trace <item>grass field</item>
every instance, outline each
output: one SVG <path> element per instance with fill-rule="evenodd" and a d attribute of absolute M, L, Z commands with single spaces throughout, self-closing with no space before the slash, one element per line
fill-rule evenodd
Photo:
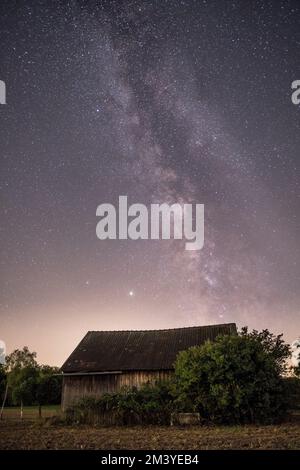
<path fill-rule="evenodd" d="M 3 420 L 20 420 L 20 407 L 8 407 L 4 409 L 3 416 Z M 61 409 L 60 405 L 48 405 L 42 407 L 42 417 L 44 418 L 49 417 L 56 416 L 60 414 Z M 39 411 L 37 406 L 29 406 L 23 408 L 23 419 L 32 421 L 39 417 Z"/>
<path fill-rule="evenodd" d="M 289 423 L 278 426 L 246 426 L 224 427 L 206 427 L 202 426 L 182 428 L 178 427 L 141 426 L 131 427 L 102 427 L 57 425 L 33 423 L 25 420 L 22 422 L 10 419 L 0 422 L 0 449 L 125 449 L 182 450 L 205 449 L 300 449 L 300 423 Z"/>

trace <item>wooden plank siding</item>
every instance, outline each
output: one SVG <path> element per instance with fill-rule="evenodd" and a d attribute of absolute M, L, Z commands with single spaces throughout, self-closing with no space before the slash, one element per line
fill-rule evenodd
<path fill-rule="evenodd" d="M 94 375 L 67 375 L 63 377 L 62 406 L 63 412 L 65 410 L 80 399 L 84 397 L 99 397 L 105 393 L 113 393 L 118 392 L 121 388 L 126 386 L 131 388 L 135 387 L 140 388 L 142 384 L 166 380 L 173 374 L 173 370 L 162 370 L 148 371 L 128 371 L 114 374 L 114 373 Z"/>

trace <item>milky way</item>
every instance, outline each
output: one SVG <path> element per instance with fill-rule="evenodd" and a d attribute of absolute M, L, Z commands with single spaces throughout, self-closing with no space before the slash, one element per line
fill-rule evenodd
<path fill-rule="evenodd" d="M 1 176 L 1 337 L 10 349 L 28 344 L 45 361 L 60 364 L 86 330 L 160 328 L 229 322 L 283 333 L 290 342 L 300 335 L 299 256 L 299 184 L 300 108 L 291 103 L 291 82 L 300 77 L 297 65 L 300 45 L 299 6 L 297 1 L 216 2 L 218 1 L 115 1 L 27 2 L 21 8 L 10 1 L 1 3 L 1 58 L 0 79 L 6 82 L 8 104 L 0 106 Z M 96 207 L 105 202 L 117 204 L 119 195 L 127 195 L 130 203 L 205 203 L 205 245 L 201 251 L 187 252 L 182 242 L 175 240 L 101 241 L 96 238 Z"/>

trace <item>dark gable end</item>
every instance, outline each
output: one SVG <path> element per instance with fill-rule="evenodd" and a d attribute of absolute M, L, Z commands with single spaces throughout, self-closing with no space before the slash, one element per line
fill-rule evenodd
<path fill-rule="evenodd" d="M 60 369 L 64 373 L 86 373 L 123 371 L 172 370 L 177 354 L 181 351 L 193 346 L 202 344 L 208 340 L 213 341 L 219 334 L 237 334 L 236 323 L 158 330 L 128 331 L 89 331 Z"/>

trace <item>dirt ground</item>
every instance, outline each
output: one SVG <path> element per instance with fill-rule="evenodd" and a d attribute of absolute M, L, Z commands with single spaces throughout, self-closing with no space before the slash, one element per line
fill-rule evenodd
<path fill-rule="evenodd" d="M 180 450 L 207 449 L 300 449 L 300 423 L 293 423 L 276 426 L 210 427 L 162 427 L 154 426 L 144 427 L 140 426 L 132 427 L 104 427 L 72 426 L 9 421 L 1 421 L 0 426 L 0 449 L 108 449 L 113 450 L 117 449 Z"/>

